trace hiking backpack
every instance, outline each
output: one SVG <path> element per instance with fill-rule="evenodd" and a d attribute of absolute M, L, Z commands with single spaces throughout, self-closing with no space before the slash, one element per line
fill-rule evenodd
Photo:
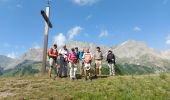
<path fill-rule="evenodd" d="M 58 53 L 57 49 L 50 48 L 48 51 L 48 57 L 50 58 L 51 57 L 50 54 L 57 55 L 58 57 Z"/>

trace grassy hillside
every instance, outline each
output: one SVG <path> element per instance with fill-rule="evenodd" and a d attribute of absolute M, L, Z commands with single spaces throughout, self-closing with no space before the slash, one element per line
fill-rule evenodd
<path fill-rule="evenodd" d="M 137 76 L 120 76 L 104 78 L 100 78 L 96 80 L 90 81 L 84 81 L 83 79 L 79 80 L 71 81 L 67 78 L 54 80 L 50 80 L 45 76 L 39 76 L 38 74 L 33 76 L 15 77 L 1 77 L 0 80 L 0 100 L 170 100 L 170 74 L 151 75 Z"/>

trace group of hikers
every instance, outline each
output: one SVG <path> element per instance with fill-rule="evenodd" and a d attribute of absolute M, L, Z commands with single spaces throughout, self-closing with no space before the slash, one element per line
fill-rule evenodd
<path fill-rule="evenodd" d="M 82 76 L 84 76 L 85 80 L 89 80 L 88 79 L 92 80 L 92 62 L 94 59 L 95 63 L 95 77 L 101 76 L 102 74 L 101 70 L 102 68 L 102 62 L 104 59 L 103 54 L 101 51 L 100 47 L 96 47 L 96 51 L 93 55 L 90 51 L 89 48 L 86 48 L 79 50 L 78 47 L 73 48 L 72 47 L 70 53 L 65 44 L 61 49 L 58 50 L 57 48 L 57 44 L 55 44 L 48 50 L 49 64 L 50 65 L 49 72 L 49 77 L 52 78 L 52 72 L 54 72 L 54 78 L 60 78 L 69 76 L 70 78 L 72 80 L 77 79 L 76 74 L 79 68 L 80 74 Z M 116 75 L 115 74 L 114 66 L 115 64 L 115 56 L 112 52 L 112 50 L 108 50 L 108 52 L 106 60 L 108 62 L 108 66 L 110 70 L 110 76 Z M 69 75 L 68 75 L 67 71 L 69 70 Z"/>

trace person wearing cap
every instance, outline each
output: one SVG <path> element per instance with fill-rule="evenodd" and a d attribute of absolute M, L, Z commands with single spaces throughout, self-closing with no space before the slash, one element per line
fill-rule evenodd
<path fill-rule="evenodd" d="M 60 51 L 59 49 L 60 62 L 59 75 L 60 79 L 62 77 L 62 73 L 64 70 L 64 77 L 67 77 L 67 66 L 68 58 L 67 60 L 68 54 L 68 50 L 65 44 L 62 49 L 61 47 Z"/>
<path fill-rule="evenodd" d="M 102 73 L 101 72 L 102 65 L 103 55 L 100 49 L 100 47 L 96 47 L 96 51 L 94 55 L 95 63 L 95 72 L 96 76 L 95 74 L 96 78 L 97 76 L 101 76 Z"/>
<path fill-rule="evenodd" d="M 110 77 L 111 76 L 115 75 L 115 68 L 114 70 L 115 62 L 115 56 L 112 52 L 112 50 L 109 50 L 107 55 L 107 59 L 106 60 L 108 63 L 110 73 Z"/>
<path fill-rule="evenodd" d="M 56 63 L 58 55 L 57 45 L 55 44 L 54 43 L 53 47 L 52 47 L 48 50 L 49 64 L 50 65 L 49 72 L 49 77 L 52 78 L 52 69 L 54 72 L 54 78 L 58 77 L 57 76 L 57 69 L 56 68 L 57 64 Z"/>

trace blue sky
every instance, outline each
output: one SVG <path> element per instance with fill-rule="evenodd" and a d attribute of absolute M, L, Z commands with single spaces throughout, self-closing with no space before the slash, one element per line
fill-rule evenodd
<path fill-rule="evenodd" d="M 52 0 L 51 5 L 51 14 L 50 18 L 52 23 L 54 27 L 49 31 L 49 46 L 55 41 L 62 41 L 73 40 L 89 42 L 93 42 L 97 44 L 102 44 L 110 46 L 119 44 L 130 39 L 139 41 L 143 41 L 150 47 L 161 50 L 170 49 L 170 0 Z M 46 5 L 46 0 L 0 0 L 0 49 L 0 54 L 7 55 L 11 57 L 15 57 L 25 52 L 30 48 L 38 48 L 43 46 L 44 22 L 42 17 L 40 14 L 40 10 L 44 9 Z"/>

